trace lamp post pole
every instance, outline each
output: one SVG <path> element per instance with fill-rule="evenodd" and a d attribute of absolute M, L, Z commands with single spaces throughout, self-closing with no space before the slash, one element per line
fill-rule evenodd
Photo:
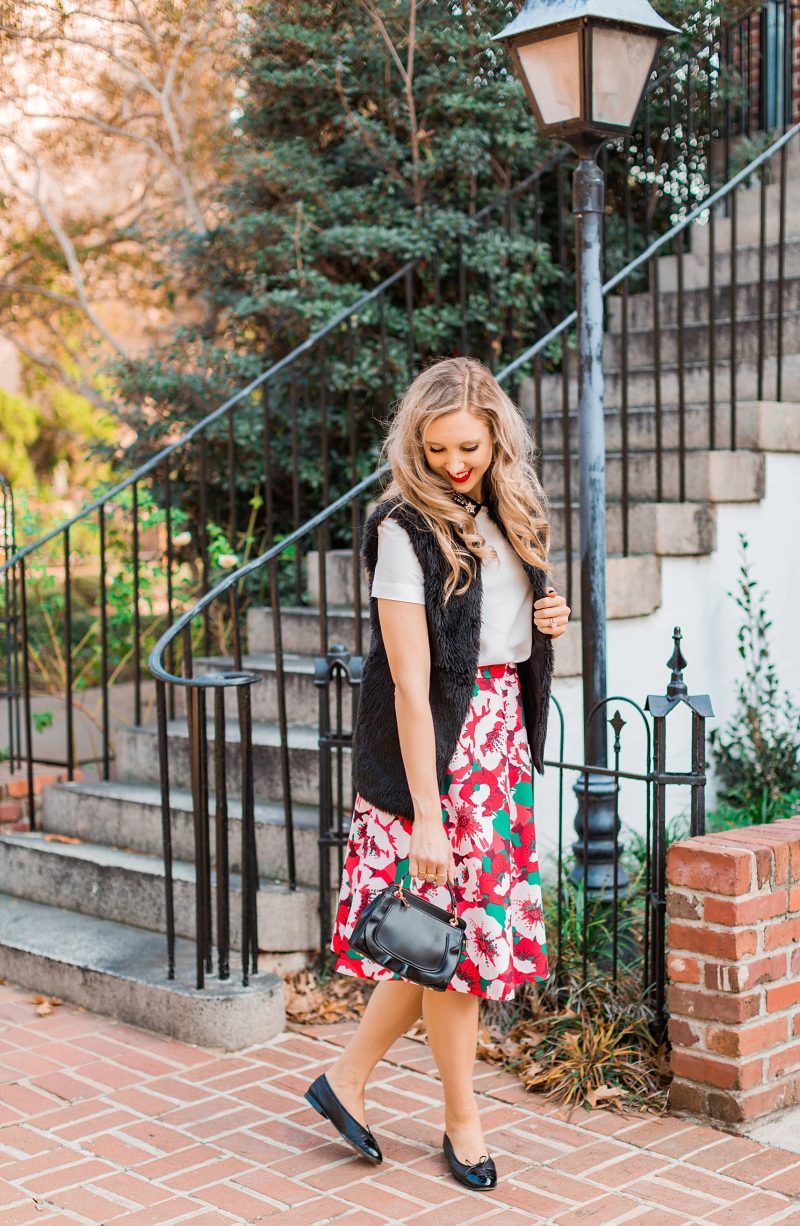
<path fill-rule="evenodd" d="M 603 219 L 605 196 L 605 177 L 595 158 L 601 143 L 576 143 L 579 160 L 573 177 L 573 211 L 576 221 L 579 394 L 578 415 L 579 461 L 580 570 L 583 706 L 585 726 L 584 759 L 589 766 L 607 767 L 607 728 L 604 710 L 599 709 L 592 720 L 588 716 L 607 695 L 606 595 L 606 495 L 603 350 L 604 344 L 604 318 L 602 284 Z M 582 776 L 574 788 L 579 802 L 575 825 L 578 840 L 573 844 L 575 864 L 569 878 L 577 885 L 585 880 L 588 894 L 613 893 L 615 846 L 618 834 L 614 800 L 616 784 L 612 777 L 591 773 Z M 617 897 L 625 895 L 630 879 L 617 860 Z"/>
<path fill-rule="evenodd" d="M 582 153 L 573 178 L 573 210 L 576 220 L 579 391 L 578 420 L 579 442 L 580 564 L 583 693 L 585 717 L 606 694 L 606 580 L 605 573 L 606 541 L 605 509 L 606 505 L 603 353 L 604 331 L 602 287 L 602 224 L 605 190 L 604 176 L 593 156 Z M 602 722 L 593 721 L 587 733 L 587 763 L 606 766 L 606 740 Z"/>
<path fill-rule="evenodd" d="M 542 133 L 560 137 L 574 145 L 579 159 L 573 182 L 573 210 L 576 220 L 579 387 L 580 569 L 585 764 L 591 768 L 607 768 L 607 728 L 604 709 L 596 705 L 606 700 L 606 516 L 603 368 L 602 223 L 604 208 L 604 177 L 595 157 L 605 140 L 630 132 L 662 39 L 679 31 L 658 15 L 647 0 L 524 0 L 520 11 L 495 38 L 507 45 Z M 579 802 L 575 824 L 578 840 L 573 846 L 576 862 L 569 878 L 576 884 L 585 882 L 588 895 L 624 895 L 630 882 L 617 857 L 616 783 L 613 777 L 588 769 L 574 788 Z"/>

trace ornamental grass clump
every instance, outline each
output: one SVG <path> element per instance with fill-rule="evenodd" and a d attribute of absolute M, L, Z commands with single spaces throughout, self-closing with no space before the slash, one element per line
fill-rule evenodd
<path fill-rule="evenodd" d="M 650 1031 L 651 1011 L 639 991 L 638 980 L 631 976 L 620 978 L 616 986 L 605 977 L 591 980 L 581 987 L 575 982 L 560 993 L 546 985 L 544 990 L 528 987 L 519 998 L 511 1027 L 496 1010 L 486 1010 L 478 1055 L 516 1073 L 525 1087 L 572 1108 L 605 1106 L 628 1111 L 664 1111 L 670 1075 L 665 1044 L 656 1042 Z"/>

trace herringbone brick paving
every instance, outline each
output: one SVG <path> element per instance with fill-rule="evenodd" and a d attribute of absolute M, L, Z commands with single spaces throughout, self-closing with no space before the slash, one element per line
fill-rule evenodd
<path fill-rule="evenodd" d="M 482 1064 L 477 1071 L 484 1125 L 499 1170 L 499 1187 L 490 1195 L 464 1192 L 448 1177 L 440 1151 L 442 1114 L 432 1060 L 424 1043 L 408 1037 L 398 1042 L 380 1066 L 369 1096 L 369 1118 L 386 1156 L 383 1167 L 370 1167 L 333 1138 L 332 1130 L 300 1097 L 310 1080 L 329 1065 L 351 1024 L 290 1031 L 264 1046 L 233 1055 L 192 1047 L 65 1005 L 39 1017 L 30 991 L 0 985 L 0 1222 L 5 1226 L 42 1222 L 158 1226 L 181 1222 L 204 1226 L 279 1220 L 282 1226 L 377 1226 L 387 1222 L 516 1226 L 551 1223 L 561 1226 L 678 1226 L 700 1222 L 725 1226 L 800 1222 L 800 1156 L 681 1119 L 603 1110 L 568 1112 L 524 1091 L 514 1077 Z"/>

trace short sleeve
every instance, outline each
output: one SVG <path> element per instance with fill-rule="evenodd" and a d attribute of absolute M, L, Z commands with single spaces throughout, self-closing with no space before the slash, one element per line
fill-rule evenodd
<path fill-rule="evenodd" d="M 423 571 L 414 551 L 408 534 L 402 526 L 387 516 L 378 527 L 378 546 L 377 559 L 371 591 L 372 596 L 398 600 L 421 604 L 425 604 Z"/>

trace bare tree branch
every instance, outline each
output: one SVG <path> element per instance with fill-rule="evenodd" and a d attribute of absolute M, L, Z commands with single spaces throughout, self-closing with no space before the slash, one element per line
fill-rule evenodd
<path fill-rule="evenodd" d="M 416 45 L 416 0 L 410 0 L 406 60 L 404 64 L 380 14 L 368 0 L 362 0 L 362 5 L 378 29 L 390 55 L 397 67 L 403 83 L 406 106 L 409 118 L 409 132 L 412 163 L 412 186 L 416 215 L 420 218 L 423 200 L 420 154 L 420 132 L 414 95 L 414 64 Z"/>
<path fill-rule="evenodd" d="M 0 36 L 5 68 L 0 81 L 0 188 L 5 194 L 3 233 L 8 254 L 0 260 L 0 285 L 7 304 L 0 303 L 0 326 L 21 351 L 65 385 L 104 405 L 91 386 L 89 355 L 101 361 L 105 352 L 121 356 L 142 339 L 141 319 L 148 308 L 164 309 L 171 254 L 162 237 L 171 229 L 186 228 L 201 235 L 207 232 L 206 202 L 218 172 L 217 154 L 232 97 L 230 9 L 225 0 L 114 0 L 18 0 L 14 8 L 0 5 Z M 74 192 L 74 183 L 90 185 L 88 191 Z M 73 358 L 81 374 L 69 376 Z"/>
<path fill-rule="evenodd" d="M 125 356 L 124 347 L 105 326 L 94 310 L 88 296 L 82 269 L 73 243 L 47 199 L 46 191 L 42 191 L 42 174 L 39 162 L 13 138 L 5 137 L 8 141 L 20 150 L 34 164 L 33 188 L 26 187 L 9 168 L 6 160 L 0 155 L 0 160 L 9 179 L 20 193 L 28 198 L 37 208 L 59 244 L 74 282 L 77 296 L 86 317 L 106 343 L 120 356 Z"/>

